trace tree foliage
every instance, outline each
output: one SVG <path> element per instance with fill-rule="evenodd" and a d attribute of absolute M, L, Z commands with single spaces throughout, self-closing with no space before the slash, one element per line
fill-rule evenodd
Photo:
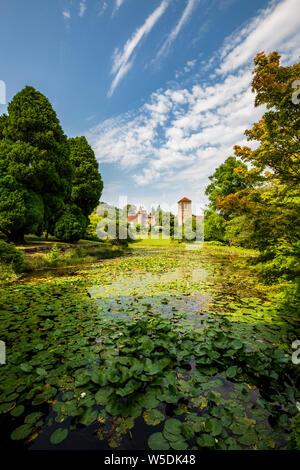
<path fill-rule="evenodd" d="M 292 98 L 294 91 L 293 84 L 296 78 L 300 78 L 300 63 L 288 67 L 280 66 L 280 56 L 274 52 L 268 55 L 258 54 L 254 60 L 255 67 L 252 89 L 256 93 L 255 106 L 266 105 L 267 110 L 260 121 L 244 132 L 249 140 L 258 141 L 259 145 L 253 150 L 248 147 L 235 146 L 235 155 L 252 166 L 248 169 L 242 166 L 233 170 L 242 178 L 244 187 L 223 195 L 216 200 L 216 209 L 227 216 L 225 235 L 227 242 L 231 237 L 236 244 L 259 249 L 259 268 L 266 281 L 272 282 L 281 277 L 292 280 L 300 277 L 299 235 L 300 231 L 300 167 L 300 119 L 299 106 Z M 222 187 L 223 176 L 227 182 L 226 176 L 222 175 L 218 188 Z M 210 187 L 208 193 L 213 194 Z"/>
<path fill-rule="evenodd" d="M 209 177 L 211 184 L 207 186 L 205 194 L 209 196 L 210 207 L 215 210 L 218 202 L 225 197 L 231 194 L 246 188 L 246 184 L 242 174 L 242 170 L 246 170 L 247 166 L 240 161 L 235 158 L 231 156 L 226 159 L 224 163 L 219 166 L 215 171 L 213 175 Z"/>
<path fill-rule="evenodd" d="M 259 122 L 255 123 L 251 129 L 244 132 L 249 141 L 259 141 L 259 146 L 254 150 L 248 147 L 235 146 L 235 155 L 251 163 L 255 169 L 254 174 L 260 177 L 261 172 L 266 169 L 271 170 L 264 176 L 268 179 L 279 178 L 281 182 L 291 185 L 300 185 L 300 119 L 299 106 L 293 98 L 295 91 L 294 86 L 296 79 L 300 79 L 300 62 L 288 67 L 280 65 L 280 56 L 274 52 L 268 55 L 264 53 L 257 54 L 254 60 L 254 77 L 252 83 L 252 91 L 256 93 L 255 106 L 266 105 L 268 110 Z"/>
<path fill-rule="evenodd" d="M 86 217 L 97 207 L 103 188 L 103 183 L 100 175 L 98 171 L 98 163 L 95 157 L 95 154 L 84 136 L 81 137 L 71 138 L 68 141 L 70 149 L 70 157 L 71 163 L 74 169 L 74 177 L 72 182 L 71 201 L 78 206 Z"/>
<path fill-rule="evenodd" d="M 223 217 L 215 211 L 211 210 L 205 210 L 204 227 L 204 239 L 208 241 L 214 241 L 212 240 L 220 241 L 224 241 L 225 227 L 225 221 Z"/>
<path fill-rule="evenodd" d="M 14 97 L 8 106 L 8 114 L 0 116 L 0 231 L 12 242 L 24 242 L 24 235 L 29 233 L 40 235 L 45 231 L 64 240 L 74 241 L 83 235 L 88 223 L 87 217 L 97 205 L 101 194 L 103 185 L 94 154 L 84 136 L 68 140 L 62 129 L 56 114 L 47 98 L 32 87 L 27 86 Z"/>
<path fill-rule="evenodd" d="M 8 105 L 8 115 L 1 118 L 0 163 L 0 190 L 1 194 L 0 213 L 0 229 L 11 241 L 22 241 L 25 233 L 31 232 L 40 235 L 43 229 L 49 229 L 53 223 L 53 214 L 57 215 L 66 197 L 71 192 L 72 172 L 67 141 L 54 110 L 46 97 L 31 87 L 26 87 L 17 94 Z"/>

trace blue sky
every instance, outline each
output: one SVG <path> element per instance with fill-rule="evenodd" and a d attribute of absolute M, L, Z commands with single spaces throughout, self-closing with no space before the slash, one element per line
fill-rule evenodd
<path fill-rule="evenodd" d="M 253 58 L 257 52 L 277 50 L 281 54 L 284 65 L 298 61 L 300 38 L 300 0 L 52 0 L 0 0 L 0 79 L 6 83 L 7 102 L 26 85 L 32 85 L 49 98 L 68 136 L 86 135 L 96 153 L 104 183 L 103 201 L 116 204 L 120 196 L 127 196 L 129 202 L 143 205 L 147 208 L 160 203 L 163 208 L 176 210 L 176 201 L 185 195 L 194 201 L 194 212 L 199 212 L 206 202 L 204 191 L 209 176 L 219 164 L 232 154 L 232 145 L 246 143 L 243 131 L 260 118 L 263 109 L 254 109 L 251 88 L 251 71 Z M 5 112 L 6 106 L 0 103 L 0 112 Z"/>

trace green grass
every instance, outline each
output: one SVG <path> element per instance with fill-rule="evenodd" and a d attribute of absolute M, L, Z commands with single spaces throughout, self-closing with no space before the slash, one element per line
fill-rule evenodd
<path fill-rule="evenodd" d="M 64 242 L 60 240 L 59 240 L 54 237 L 49 235 L 48 239 L 47 240 L 45 236 L 38 237 L 34 235 L 27 235 L 23 238 L 25 238 L 26 245 L 18 245 L 18 248 L 25 248 L 29 246 L 27 245 L 34 246 L 52 245 L 55 243 L 59 245 L 74 245 L 74 247 L 92 244 L 92 245 L 99 244 L 103 244 L 103 242 L 99 240 L 90 240 L 82 239 L 77 242 L 78 243 Z"/>
<path fill-rule="evenodd" d="M 257 250 L 244 248 L 243 247 L 239 247 L 224 245 L 214 244 L 214 242 L 204 242 L 204 247 L 207 248 L 215 250 L 215 249 L 222 250 L 244 254 L 252 255 L 256 255 L 258 254 Z"/>
<path fill-rule="evenodd" d="M 170 239 L 160 239 L 146 238 L 144 239 L 140 239 L 130 244 L 130 247 L 134 247 L 138 245 L 155 246 L 168 246 L 172 244 L 176 244 L 176 242 L 174 242 Z"/>
<path fill-rule="evenodd" d="M 26 256 L 26 271 L 29 272 L 51 268 L 69 267 L 93 263 L 103 259 L 108 259 L 124 255 L 130 251 L 128 248 L 124 247 L 115 246 L 108 244 L 103 244 L 98 247 L 78 246 L 67 250 L 62 253 L 59 249 L 59 245 L 54 246 L 48 253 L 35 253 Z"/>

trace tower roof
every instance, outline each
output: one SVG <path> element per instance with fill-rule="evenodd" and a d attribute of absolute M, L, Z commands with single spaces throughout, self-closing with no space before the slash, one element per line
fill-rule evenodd
<path fill-rule="evenodd" d="M 193 202 L 191 200 L 185 197 L 183 198 L 179 201 L 178 202 L 178 203 L 183 202 Z"/>

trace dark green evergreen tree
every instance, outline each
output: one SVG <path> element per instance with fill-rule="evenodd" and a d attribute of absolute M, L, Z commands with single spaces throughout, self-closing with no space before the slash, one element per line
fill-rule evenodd
<path fill-rule="evenodd" d="M 1 116 L 0 123 L 0 230 L 13 242 L 23 242 L 25 233 L 34 233 L 39 235 L 44 231 L 53 232 L 55 224 L 63 209 L 65 200 L 71 194 L 72 174 L 72 168 L 69 156 L 69 149 L 67 140 L 54 110 L 46 97 L 32 87 L 27 86 L 12 99 L 8 106 L 8 115 Z"/>

